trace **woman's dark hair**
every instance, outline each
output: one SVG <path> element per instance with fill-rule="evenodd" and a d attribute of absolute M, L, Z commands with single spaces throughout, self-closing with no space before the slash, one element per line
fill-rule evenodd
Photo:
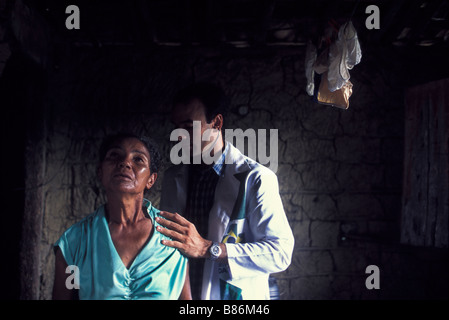
<path fill-rule="evenodd" d="M 191 85 L 183 89 L 176 94 L 173 101 L 173 105 L 182 104 L 186 105 L 193 101 L 195 98 L 201 101 L 205 108 L 205 113 L 207 122 L 211 122 L 217 114 L 221 114 L 225 119 L 230 103 L 229 99 L 221 88 L 214 84 L 210 83 L 203 82 L 199 82 Z"/>
<path fill-rule="evenodd" d="M 150 173 L 157 173 L 160 168 L 162 164 L 162 157 L 155 142 L 147 137 L 143 136 L 139 136 L 132 133 L 126 133 L 122 132 L 115 134 L 106 136 L 100 145 L 100 149 L 99 153 L 100 157 L 100 163 L 104 160 L 109 149 L 110 149 L 119 141 L 124 139 L 133 138 L 137 139 L 144 144 L 148 151 L 150 156 Z"/>

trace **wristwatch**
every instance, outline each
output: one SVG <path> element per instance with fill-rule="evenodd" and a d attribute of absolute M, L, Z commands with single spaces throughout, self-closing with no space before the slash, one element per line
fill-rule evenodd
<path fill-rule="evenodd" d="M 209 249 L 209 251 L 210 255 L 209 260 L 214 261 L 218 259 L 221 254 L 222 251 L 219 243 L 217 242 L 213 242 L 213 243 Z"/>

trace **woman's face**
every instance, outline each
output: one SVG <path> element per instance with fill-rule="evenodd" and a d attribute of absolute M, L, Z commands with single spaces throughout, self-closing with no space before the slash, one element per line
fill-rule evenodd
<path fill-rule="evenodd" d="M 109 149 L 99 169 L 99 176 L 101 181 L 107 192 L 115 192 L 137 194 L 143 194 L 145 189 L 150 189 L 156 180 L 158 174 L 150 172 L 150 153 L 142 142 L 135 138 L 126 138 L 117 141 Z"/>

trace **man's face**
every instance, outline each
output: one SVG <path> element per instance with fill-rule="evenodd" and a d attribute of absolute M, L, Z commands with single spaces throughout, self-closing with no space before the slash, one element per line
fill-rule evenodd
<path fill-rule="evenodd" d="M 193 99 L 190 103 L 186 104 L 179 104 L 175 105 L 172 111 L 171 116 L 171 120 L 177 128 L 185 129 L 189 133 L 190 141 L 190 151 L 191 157 L 193 152 L 193 143 L 194 141 L 198 142 L 201 141 L 201 146 L 200 148 L 201 152 L 205 149 L 208 144 L 212 142 L 214 138 L 212 136 L 209 141 L 202 141 L 204 131 L 208 129 L 212 129 L 214 120 L 210 123 L 207 122 L 206 118 L 204 105 L 197 99 Z M 193 121 L 201 121 L 201 130 L 198 132 L 194 132 L 193 127 Z M 178 139 L 179 141 L 184 137 L 179 137 Z"/>

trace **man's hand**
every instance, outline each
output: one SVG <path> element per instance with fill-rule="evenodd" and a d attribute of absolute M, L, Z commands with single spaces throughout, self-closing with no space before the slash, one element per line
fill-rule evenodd
<path fill-rule="evenodd" d="M 184 255 L 190 258 L 206 258 L 208 255 L 208 248 L 211 246 L 212 242 L 201 237 L 196 228 L 192 223 L 177 213 L 170 213 L 162 210 L 159 214 L 166 219 L 156 217 L 156 222 L 163 226 L 163 227 L 158 226 L 156 230 L 174 240 L 163 240 L 161 244 L 179 249 Z"/>

